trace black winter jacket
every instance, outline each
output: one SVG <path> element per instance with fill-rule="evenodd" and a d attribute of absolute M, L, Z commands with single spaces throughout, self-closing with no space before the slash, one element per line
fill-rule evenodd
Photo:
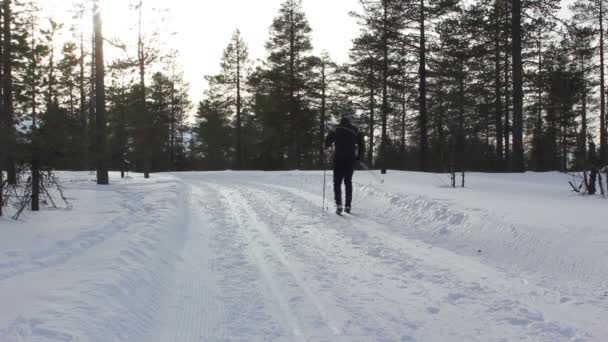
<path fill-rule="evenodd" d="M 339 125 L 330 130 L 326 139 L 326 147 L 329 147 L 333 144 L 335 144 L 335 149 L 334 162 L 354 162 L 363 158 L 365 150 L 365 145 L 362 133 L 347 120 L 342 120 Z"/>

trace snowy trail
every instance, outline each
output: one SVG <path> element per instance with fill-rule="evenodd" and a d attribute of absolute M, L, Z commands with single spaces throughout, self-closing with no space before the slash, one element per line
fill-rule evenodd
<path fill-rule="evenodd" d="M 1 220 L 0 261 L 0 342 L 101 341 L 437 341 L 607 341 L 608 331 L 604 318 L 608 317 L 608 251 L 608 236 L 596 218 L 581 225 L 551 226 L 553 217 L 524 220 L 495 211 L 466 192 L 450 192 L 426 186 L 433 196 L 421 195 L 419 188 L 408 188 L 417 174 L 395 174 L 391 185 L 375 187 L 372 180 L 358 173 L 355 188 L 355 214 L 339 217 L 332 213 L 321 215 L 320 172 L 215 172 L 160 174 L 148 181 L 139 175 L 121 181 L 114 175 L 110 187 L 96 187 L 87 173 L 65 173 L 77 206 L 69 213 L 51 211 L 26 217 L 25 223 Z M 442 196 L 466 199 L 463 206 Z M 546 213 L 560 212 L 540 201 Z M 580 199 L 564 199 L 577 205 Z M 545 189 L 547 198 L 556 196 Z M 505 187 L 518 186 L 510 181 Z"/>
<path fill-rule="evenodd" d="M 185 249 L 182 257 L 191 267 L 177 273 L 177 277 L 187 277 L 177 283 L 175 293 L 179 300 L 167 316 L 176 318 L 176 323 L 167 322 L 159 331 L 179 331 L 174 341 L 219 340 L 361 340 L 482 341 L 524 339 L 539 341 L 569 341 L 598 339 L 588 331 L 606 331 L 599 318 L 607 312 L 601 307 L 577 306 L 561 306 L 544 299 L 548 290 L 529 284 L 473 259 L 394 234 L 385 221 L 363 214 L 341 218 L 330 215 L 320 217 L 319 196 L 296 188 L 273 184 L 272 179 L 243 179 L 217 174 L 202 178 L 182 178 L 192 190 L 191 213 L 192 246 Z M 585 320 L 589 315 L 598 315 L 595 322 Z M 231 260 L 220 267 L 216 263 Z"/>

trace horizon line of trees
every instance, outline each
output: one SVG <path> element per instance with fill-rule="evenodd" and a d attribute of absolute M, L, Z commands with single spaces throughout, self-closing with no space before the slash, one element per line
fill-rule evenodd
<path fill-rule="evenodd" d="M 360 9 L 350 14 L 359 22 L 360 32 L 353 42 L 349 61 L 341 65 L 334 63 L 326 52 L 316 56 L 312 51 L 309 25 L 300 0 L 285 0 L 271 26 L 266 45 L 267 58 L 256 64 L 248 58 L 246 44 L 237 30 L 224 51 L 220 74 L 208 76 L 209 88 L 198 108 L 193 147 L 195 168 L 204 170 L 239 169 L 314 169 L 324 166 L 327 158 L 322 143 L 326 127 L 344 111 L 356 112 L 356 122 L 366 134 L 367 154 L 364 158 L 372 167 L 441 172 L 459 170 L 496 172 L 563 171 L 597 168 L 607 163 L 604 55 L 605 0 L 578 0 L 569 7 L 573 17 L 567 21 L 558 17 L 560 0 L 478 0 L 473 3 L 455 0 L 360 0 Z"/>

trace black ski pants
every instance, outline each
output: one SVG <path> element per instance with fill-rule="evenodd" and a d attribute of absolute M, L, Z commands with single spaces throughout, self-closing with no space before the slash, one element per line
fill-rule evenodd
<path fill-rule="evenodd" d="M 354 172 L 354 162 L 351 160 L 347 160 L 343 161 L 337 160 L 334 164 L 333 176 L 334 178 L 334 192 L 336 205 L 341 206 L 342 204 L 342 196 L 341 191 L 342 183 L 344 183 L 346 196 L 345 201 L 345 206 L 350 208 L 352 200 L 352 179 Z"/>

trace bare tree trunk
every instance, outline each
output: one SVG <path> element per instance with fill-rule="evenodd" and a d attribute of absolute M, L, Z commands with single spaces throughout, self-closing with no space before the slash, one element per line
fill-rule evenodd
<path fill-rule="evenodd" d="M 89 86 L 89 97 L 88 106 L 89 104 L 88 112 L 89 116 L 88 123 L 89 121 L 88 134 L 88 143 L 89 147 L 88 154 L 93 154 L 96 143 L 95 140 L 95 126 L 96 118 L 95 114 L 96 100 L 95 101 L 96 93 L 95 86 L 96 64 L 95 60 L 96 56 L 95 40 L 95 36 L 93 33 L 91 36 L 91 61 L 90 65 Z M 90 157 L 88 160 L 89 164 L 87 166 L 91 173 L 94 168 L 94 158 Z"/>
<path fill-rule="evenodd" d="M 7 172 L 7 180 L 9 184 L 14 185 L 17 183 L 15 159 L 15 148 L 16 148 L 15 133 L 13 99 L 12 58 L 12 34 L 11 30 L 12 16 L 12 11 L 11 0 L 4 0 L 3 5 L 4 28 L 3 75 L 3 97 L 5 116 L 5 128 L 7 143 L 6 145 L 5 168 Z"/>
<path fill-rule="evenodd" d="M 583 74 L 581 80 L 582 80 L 581 111 L 581 135 L 580 150 L 582 161 L 582 165 L 579 165 L 580 168 L 585 169 L 587 165 L 587 139 L 588 135 L 587 133 L 588 129 L 587 124 L 587 94 L 585 72 L 585 66 L 584 57 L 581 57 L 581 70 Z"/>
<path fill-rule="evenodd" d="M 386 154 L 387 140 L 387 129 L 388 105 L 388 4 L 388 0 L 383 0 L 382 4 L 383 4 L 384 15 L 383 22 L 383 35 L 382 40 L 383 54 L 383 58 L 382 95 L 382 123 L 381 148 L 381 173 L 386 175 L 387 169 L 387 158 Z"/>
<path fill-rule="evenodd" d="M 542 99 L 542 81 L 539 80 L 538 90 L 537 97 L 538 105 L 536 118 L 535 123 L 535 143 L 534 150 L 536 165 L 536 170 L 539 171 L 543 170 L 543 162 L 542 139 L 543 134 L 542 119 L 542 110 L 543 106 Z M 539 35 L 537 44 L 538 54 L 538 72 L 539 78 L 542 73 L 542 53 L 541 32 L 539 28 Z"/>
<path fill-rule="evenodd" d="M 439 148 L 439 154 L 440 166 L 444 172 L 447 163 L 446 156 L 447 145 L 445 132 L 444 127 L 444 114 L 445 112 L 443 100 L 441 97 L 438 100 L 438 113 L 436 117 L 435 124 L 435 132 L 437 136 Z"/>
<path fill-rule="evenodd" d="M 32 182 L 31 201 L 31 211 L 39 211 L 40 176 L 40 149 L 37 125 L 37 105 L 36 100 L 37 91 L 35 83 L 32 83 L 31 94 L 32 117 L 31 138 L 32 150 L 31 173 Z M 32 61 L 32 74 L 36 75 L 37 66 L 36 43 L 35 37 L 36 29 L 33 15 L 30 22 L 31 45 Z"/>
<path fill-rule="evenodd" d="M 401 115 L 400 130 L 401 128 L 400 135 L 400 153 L 402 157 L 404 157 L 406 146 L 406 104 L 407 106 L 406 99 L 406 93 L 405 89 L 406 83 L 406 79 L 405 75 L 402 75 L 402 87 L 403 87 L 401 95 Z"/>
<path fill-rule="evenodd" d="M 290 121 L 293 134 L 293 143 L 289 144 L 292 146 L 292 151 L 290 151 L 289 156 L 293 168 L 299 168 L 299 158 L 300 160 L 299 151 L 300 138 L 299 115 L 299 111 L 297 107 L 296 92 L 296 76 L 295 74 L 296 52 L 294 18 L 294 10 L 292 6 L 289 16 L 290 24 L 289 38 L 290 42 L 289 53 L 289 80 L 290 102 Z"/>
<path fill-rule="evenodd" d="M 126 138 L 126 105 L 125 101 L 126 97 L 126 93 L 124 83 L 124 75 L 122 75 L 123 78 L 121 84 L 121 95 L 120 102 L 121 100 L 120 109 L 120 153 L 121 161 L 120 159 L 121 171 L 121 178 L 125 178 L 126 162 L 125 160 L 126 156 L 126 143 L 127 145 Z"/>
<path fill-rule="evenodd" d="M 495 0 L 494 9 L 496 23 L 494 40 L 495 64 L 495 85 L 495 119 L 496 141 L 496 153 L 498 164 L 502 168 L 504 161 L 503 134 L 504 132 L 502 116 L 503 117 L 502 95 L 501 93 L 502 89 L 501 80 L 500 49 L 500 31 L 499 18 L 500 18 L 498 2 L 499 0 Z"/>
<path fill-rule="evenodd" d="M 7 143 L 5 140 L 7 136 L 5 129 L 5 118 L 6 112 L 5 112 L 3 99 L 1 86 L 0 89 L 0 218 L 3 214 L 3 208 L 4 200 L 3 196 L 4 186 L 4 168 L 6 151 L 5 151 Z M 3 45 L 2 40 L 4 39 L 3 35 L 3 31 L 0 31 L 0 61 L 4 62 Z M 3 70 L 0 69 L 0 85 L 4 85 L 3 76 Z M 0 27 L 2 27 L 2 23 L 3 19 L 2 13 L 0 13 Z"/>
<path fill-rule="evenodd" d="M 151 135 L 151 125 L 147 111 L 145 77 L 145 52 L 142 31 L 142 22 L 143 0 L 139 0 L 138 43 L 138 56 L 140 80 L 140 87 L 141 97 L 140 97 L 142 113 L 142 123 L 143 127 L 140 127 L 141 132 L 140 137 L 143 141 L 143 146 L 139 147 L 144 149 L 143 154 L 144 172 L 144 176 L 146 179 L 150 178 L 151 164 L 150 146 L 149 146 Z"/>
<path fill-rule="evenodd" d="M 241 46 L 240 41 L 238 38 L 236 41 L 236 61 L 237 65 L 236 84 L 237 96 L 236 103 L 237 111 L 236 115 L 237 123 L 237 150 L 236 148 L 237 156 L 237 170 L 243 169 L 243 148 L 242 125 L 242 110 L 241 87 Z"/>
<path fill-rule="evenodd" d="M 504 171 L 511 171 L 511 133 L 510 110 L 510 93 L 509 82 L 510 76 L 509 69 L 510 65 L 508 49 L 510 32 L 508 7 L 509 1 L 504 1 L 505 8 L 504 15 L 504 37 L 505 57 L 503 68 L 504 66 L 504 92 L 505 100 L 504 104 L 505 108 L 504 113 L 505 117 L 504 126 L 504 137 L 505 141 L 504 148 Z"/>
<path fill-rule="evenodd" d="M 426 82 L 426 48 L 425 25 L 425 9 L 424 0 L 420 0 L 420 54 L 419 58 L 420 60 L 419 71 L 420 83 L 419 87 L 420 99 L 419 98 L 420 114 L 419 122 L 420 128 L 420 170 L 424 172 L 428 171 L 428 135 L 427 124 L 428 120 L 427 116 L 426 99 L 427 95 Z"/>
<path fill-rule="evenodd" d="M 326 61 L 322 59 L 321 64 L 321 101 L 320 124 L 320 141 L 319 143 L 320 163 L 322 167 L 325 167 L 325 147 L 324 140 L 325 136 L 326 114 Z"/>
<path fill-rule="evenodd" d="M 174 171 L 175 169 L 175 155 L 176 125 L 175 99 L 175 78 L 172 74 L 171 85 L 171 111 L 170 134 L 170 158 L 171 170 Z"/>
<path fill-rule="evenodd" d="M 521 0 L 512 0 L 512 45 L 513 63 L 512 67 L 514 92 L 513 103 L 513 171 L 518 172 L 525 172 L 523 141 L 523 77 L 522 50 L 521 5 Z"/>
<path fill-rule="evenodd" d="M 4 188 L 4 171 L 2 165 L 2 160 L 0 160 L 0 217 L 4 216 L 3 215 L 3 210 L 4 200 L 3 196 Z M 3 151 L 0 151 L 0 158 L 4 158 L 4 154 Z M 0 122 L 0 131 L 4 134 L 2 125 Z"/>
<path fill-rule="evenodd" d="M 465 159 L 465 101 L 464 78 L 464 71 L 462 68 L 464 61 L 461 61 L 461 68 L 458 83 L 458 90 L 459 116 L 458 121 L 457 144 L 457 164 L 460 171 L 464 172 L 465 166 L 464 157 Z"/>
<path fill-rule="evenodd" d="M 94 21 L 95 41 L 95 66 L 96 94 L 95 98 L 96 118 L 96 128 L 95 132 L 96 140 L 96 157 L 97 179 L 97 184 L 104 185 L 109 184 L 109 180 L 106 160 L 107 156 L 106 147 L 106 119 L 105 96 L 105 87 L 104 80 L 105 76 L 104 57 L 103 43 L 104 43 L 102 30 L 101 11 L 98 0 L 96 0 L 95 5 Z"/>
<path fill-rule="evenodd" d="M 375 74 L 374 61 L 370 57 L 370 73 L 369 77 L 370 95 L 370 110 L 369 133 L 369 141 L 368 160 L 370 167 L 374 168 L 374 148 L 375 112 L 375 84 L 374 80 Z"/>
<path fill-rule="evenodd" d="M 600 36 L 599 46 L 600 62 L 600 159 L 601 165 L 605 165 L 608 159 L 607 152 L 606 123 L 606 100 L 605 81 L 604 48 L 604 34 L 603 25 L 604 17 L 603 0 L 599 0 L 599 14 Z"/>
<path fill-rule="evenodd" d="M 80 125 L 82 137 L 81 146 L 81 170 L 86 170 L 88 163 L 88 150 L 89 146 L 88 127 L 87 112 L 86 101 L 85 78 L 85 65 L 84 36 L 81 31 L 80 38 L 79 80 L 80 104 Z"/>
<path fill-rule="evenodd" d="M 563 117 L 560 121 L 562 122 L 561 145 L 562 150 L 561 163 L 561 168 L 562 172 L 566 172 L 568 168 L 567 159 L 568 152 L 567 145 L 567 125 L 564 120 Z M 565 113 L 566 109 L 564 108 L 562 112 L 562 116 L 563 115 L 567 114 Z"/>

